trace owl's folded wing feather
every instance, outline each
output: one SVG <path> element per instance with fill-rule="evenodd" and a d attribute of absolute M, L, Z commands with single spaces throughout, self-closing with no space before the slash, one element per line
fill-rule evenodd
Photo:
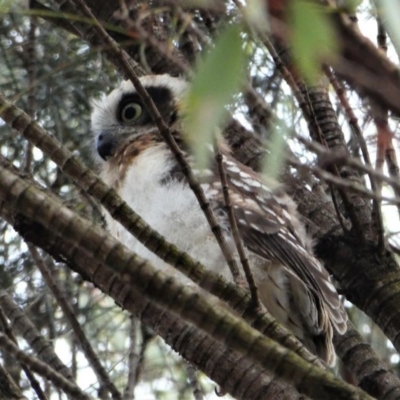
<path fill-rule="evenodd" d="M 254 172 L 231 159 L 226 159 L 226 171 L 230 192 L 231 201 L 237 221 L 240 234 L 245 246 L 255 254 L 267 260 L 275 260 L 287 267 L 288 271 L 303 282 L 315 297 L 317 303 L 322 301 L 321 305 L 326 308 L 333 326 L 340 333 L 344 333 L 346 328 L 347 315 L 328 273 L 322 265 L 305 246 L 301 231 L 297 233 L 294 226 L 302 225 L 294 221 L 297 217 L 296 212 L 287 205 L 288 197 L 279 187 L 271 188 L 262 183 Z M 321 319 L 321 326 L 325 324 Z"/>

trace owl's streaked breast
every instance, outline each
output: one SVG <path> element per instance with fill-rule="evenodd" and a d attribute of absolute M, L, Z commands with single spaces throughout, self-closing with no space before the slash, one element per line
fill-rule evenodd
<path fill-rule="evenodd" d="M 226 262 L 220 249 L 193 192 L 184 180 L 174 178 L 170 173 L 176 169 L 176 162 L 171 152 L 164 143 L 143 138 L 131 143 L 119 151 L 108 166 L 101 174 L 104 181 L 117 190 L 119 194 L 148 224 L 180 249 L 205 265 L 228 277 L 229 273 Z M 177 275 L 176 270 L 166 264 L 141 244 L 117 222 L 106 214 L 108 227 L 112 234 L 119 239 L 132 250 L 153 263 L 156 267 L 166 269 Z M 229 243 L 233 244 L 229 234 L 227 238 Z"/>

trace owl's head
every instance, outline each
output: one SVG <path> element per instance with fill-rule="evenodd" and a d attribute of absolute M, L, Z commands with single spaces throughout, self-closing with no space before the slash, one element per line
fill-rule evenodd
<path fill-rule="evenodd" d="M 91 119 L 91 125 L 94 136 L 94 141 L 97 153 L 104 161 L 113 156 L 115 151 L 122 142 L 139 135 L 153 131 L 157 132 L 157 129 L 150 115 L 147 111 L 139 95 L 130 81 L 124 81 L 119 87 L 115 89 L 107 96 L 101 100 L 94 103 Z M 177 116 L 180 99 L 181 101 L 187 88 L 187 83 L 183 80 L 166 75 L 150 75 L 140 78 L 141 83 L 152 99 L 164 120 L 168 124 L 175 122 Z"/>

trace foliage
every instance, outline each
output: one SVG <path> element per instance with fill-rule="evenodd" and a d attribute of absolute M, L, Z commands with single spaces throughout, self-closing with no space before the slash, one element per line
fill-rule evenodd
<path fill-rule="evenodd" d="M 366 139 L 371 156 L 379 153 L 374 102 L 384 110 L 394 111 L 387 118 L 395 153 L 397 149 L 397 108 L 379 94 L 379 88 L 397 74 L 385 74 L 385 63 L 379 64 L 380 73 L 367 76 L 366 82 L 383 77 L 372 89 L 351 73 L 354 68 L 362 70 L 364 61 L 357 64 L 356 51 L 340 32 L 336 18 L 340 13 L 325 7 L 324 2 L 295 0 L 291 1 L 252 2 L 251 12 L 243 8 L 247 2 L 194 2 L 189 8 L 166 1 L 123 2 L 130 10 L 126 13 L 109 4 L 113 12 L 104 11 L 106 2 L 87 2 L 99 19 L 105 22 L 114 38 L 144 70 L 184 75 L 189 69 L 192 85 L 183 106 L 187 133 L 197 132 L 191 139 L 200 162 L 204 162 L 204 144 L 220 129 L 229 127 L 231 113 L 241 127 L 230 139 L 235 155 L 239 154 L 252 167 L 265 170 L 267 176 L 281 179 L 295 196 L 310 231 L 316 238 L 316 251 L 343 287 L 344 294 L 356 304 L 345 302 L 352 320 L 369 345 L 398 372 L 399 356 L 394 346 L 388 344 L 388 337 L 398 347 L 395 325 L 397 321 L 375 310 L 388 309 L 375 304 L 388 298 L 396 299 L 396 291 L 372 300 L 367 297 L 378 292 L 360 289 L 354 282 L 365 278 L 367 282 L 375 281 L 379 290 L 396 283 L 397 275 L 393 254 L 398 253 L 398 210 L 394 204 L 399 195 L 393 182 L 385 181 L 383 194 L 391 197 L 389 204 L 379 202 L 379 190 L 373 192 L 364 172 L 347 163 L 349 159 L 368 165 L 360 156 L 362 140 Z M 56 19 L 61 13 L 58 1 L 31 2 L 34 13 L 23 5 L 4 1 L 0 3 L 0 91 L 31 115 L 52 135 L 94 169 L 92 135 L 90 131 L 90 101 L 110 91 L 124 77 L 107 46 L 96 35 L 86 17 Z M 132 317 L 90 281 L 94 278 L 72 272 L 69 265 L 41 250 L 39 254 L 73 310 L 76 319 L 116 387 L 122 393 L 128 380 L 129 348 L 137 368 L 136 399 L 191 399 L 197 384 L 208 400 L 214 397 L 215 384 L 201 371 L 193 378 L 186 362 L 149 328 L 139 323 L 143 314 Z M 15 213 L 1 213 L 0 229 L 0 290 L 6 291 L 34 324 L 42 338 L 49 340 L 84 392 L 105 399 L 109 397 L 79 346 L 80 340 L 72 330 L 71 325 L 23 239 L 16 230 L 25 221 L 15 223 Z M 31 145 L 18 133 L 0 120 L 0 154 L 43 188 L 61 198 L 68 207 L 100 225 L 104 224 L 99 204 L 72 183 L 46 154 Z M 337 91 L 327 92 L 321 62 L 331 64 L 349 96 L 349 104 L 362 124 L 362 137 L 358 136 Z M 3 350 L 2 363 L 27 398 L 35 398 L 34 390 L 12 357 Z M 372 246 L 377 265 L 394 266 L 387 275 L 375 271 L 354 276 L 349 261 L 365 260 Z M 18 337 L 19 347 L 32 355 L 32 346 L 23 340 L 14 320 L 6 311 L 7 318 L 0 317 L 3 326 L 7 319 Z M 44 378 L 38 378 L 49 399 L 68 397 Z M 328 214 L 333 226 L 326 226 L 315 216 L 324 209 L 336 209 L 337 214 Z M 361 25 L 370 23 L 362 19 L 376 10 L 365 1 L 358 9 Z M 358 249 L 345 260 L 332 256 L 332 243 L 337 243 L 345 256 Z M 317 206 L 312 210 L 300 187 L 319 198 Z M 290 45 L 295 63 L 285 61 L 282 43 Z M 358 219 L 367 240 L 358 242 L 355 218 Z M 329 150 L 326 154 L 312 148 L 310 137 Z M 390 171 L 396 167 L 386 147 L 384 157 Z M 383 213 L 383 223 L 371 211 L 374 202 Z M 76 9 L 62 9 L 66 16 L 81 12 L 75 1 Z M 384 251 L 377 251 L 382 236 L 388 243 Z M 350 278 L 339 269 L 342 264 L 349 265 Z M 398 182 L 398 174 L 382 171 Z M 315 95 L 322 86 L 323 100 Z M 371 219 L 363 220 L 362 207 Z M 328 137 L 322 140 L 326 121 Z M 242 358 L 231 370 L 240 369 Z M 375 322 L 356 307 L 363 308 Z M 199 360 L 203 367 L 211 360 Z M 318 115 L 318 106 L 322 103 L 322 113 Z M 257 147 L 248 137 L 257 139 Z M 345 8 L 358 6 L 358 1 Z M 395 44 L 398 31 L 392 37 Z M 1 212 L 4 199 L 0 198 Z M 239 371 L 244 377 L 248 371 Z"/>
<path fill-rule="evenodd" d="M 245 71 L 245 58 L 241 36 L 241 28 L 235 25 L 226 28 L 215 41 L 214 47 L 199 64 L 183 106 L 185 118 L 185 131 L 194 150 L 200 167 L 204 167 L 207 153 L 206 143 L 212 141 L 217 126 L 221 126 L 227 116 L 225 106 L 232 101 L 233 96 L 237 93 L 243 83 Z"/>
<path fill-rule="evenodd" d="M 324 9 L 316 3 L 311 1 L 296 1 L 291 3 L 290 15 L 291 39 L 294 57 L 302 74 L 311 83 L 315 83 L 319 73 L 319 62 L 328 57 L 333 58 L 337 50 L 337 43 L 333 26 Z M 311 24 L 314 29 L 309 29 Z"/>

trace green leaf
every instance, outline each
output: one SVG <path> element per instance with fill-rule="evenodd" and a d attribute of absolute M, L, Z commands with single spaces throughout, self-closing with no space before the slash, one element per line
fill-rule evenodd
<path fill-rule="evenodd" d="M 247 0 L 244 8 L 246 21 L 248 26 L 253 30 L 257 30 L 259 32 L 263 32 L 267 33 L 270 27 L 269 25 L 267 5 L 265 0 Z"/>
<path fill-rule="evenodd" d="M 199 168 L 205 167 L 207 163 L 207 143 L 211 143 L 217 127 L 221 125 L 227 115 L 226 108 L 240 88 L 245 76 L 245 56 L 241 35 L 240 27 L 236 25 L 227 27 L 216 40 L 214 46 L 203 60 L 199 62 L 197 71 L 186 97 L 183 102 L 184 116 L 184 132 L 194 152 Z"/>
<path fill-rule="evenodd" d="M 347 12 L 352 13 L 356 11 L 356 10 L 361 4 L 363 0 L 342 0 L 342 2 L 340 4 L 341 9 L 345 10 Z"/>
<path fill-rule="evenodd" d="M 300 71 L 309 82 L 313 83 L 318 77 L 320 69 L 320 62 L 326 58 L 333 57 L 337 50 L 337 43 L 332 22 L 328 17 L 326 8 L 318 4 L 314 1 L 297 0 L 291 2 L 290 13 L 291 40 L 293 56 Z"/>
<path fill-rule="evenodd" d="M 385 27 L 387 28 L 389 35 L 394 47 L 398 57 L 400 57 L 400 28 L 398 22 L 398 18 L 400 11 L 400 3 L 388 0 L 378 0 L 377 3 L 378 12 L 385 23 Z"/>
<path fill-rule="evenodd" d="M 10 6 L 12 5 L 12 1 L 10 0 L 0 0 L 0 9 L 1 13 L 8 13 L 9 11 Z"/>
<path fill-rule="evenodd" d="M 281 121 L 276 121 L 271 130 L 270 134 L 269 147 L 269 151 L 265 159 L 262 171 L 263 171 L 263 175 L 268 181 L 272 181 L 279 180 L 279 175 L 281 174 L 284 163 L 284 155 L 286 147 L 286 137 L 288 136 L 289 130 Z"/>

